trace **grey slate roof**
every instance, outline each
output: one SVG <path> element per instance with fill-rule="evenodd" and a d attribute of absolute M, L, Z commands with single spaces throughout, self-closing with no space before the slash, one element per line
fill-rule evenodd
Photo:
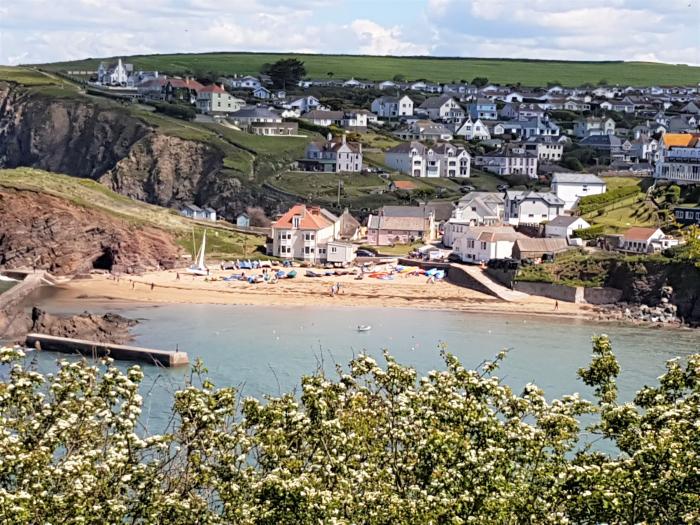
<path fill-rule="evenodd" d="M 592 174 L 580 173 L 554 173 L 552 180 L 553 183 L 572 183 L 595 184 L 605 184 L 605 181 L 598 177 Z"/>

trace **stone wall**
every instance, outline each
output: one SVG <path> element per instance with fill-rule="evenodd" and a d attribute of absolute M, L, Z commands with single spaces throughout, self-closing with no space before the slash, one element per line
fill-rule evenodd
<path fill-rule="evenodd" d="M 614 304 L 620 301 L 624 291 L 614 288 L 607 287 L 599 288 L 591 288 L 585 287 L 583 293 L 583 298 L 586 303 L 599 305 L 604 304 Z"/>
<path fill-rule="evenodd" d="M 514 290 L 533 295 L 542 296 L 561 301 L 570 302 L 576 302 L 577 292 L 577 288 L 569 286 L 542 282 L 535 282 L 519 281 L 514 284 Z"/>

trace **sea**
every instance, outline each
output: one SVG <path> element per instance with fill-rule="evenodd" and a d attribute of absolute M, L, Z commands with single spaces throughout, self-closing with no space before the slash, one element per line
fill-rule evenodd
<path fill-rule="evenodd" d="M 113 311 L 140 321 L 134 329 L 135 345 L 154 348 L 187 351 L 191 362 L 200 358 L 216 386 L 236 386 L 244 396 L 264 397 L 299 391 L 301 377 L 322 368 L 333 375 L 337 367 L 345 367 L 354 356 L 366 351 L 381 363 L 386 350 L 402 364 L 414 366 L 420 374 L 445 367 L 440 351 L 445 350 L 457 356 L 466 367 L 476 367 L 505 349 L 508 355 L 496 374 L 517 391 L 528 383 L 535 383 L 544 390 L 548 400 L 576 392 L 592 400 L 592 391 L 577 378 L 577 370 L 588 365 L 592 356 L 591 337 L 607 333 L 623 370 L 618 381 L 621 401 L 632 400 L 636 391 L 644 385 L 656 384 L 667 360 L 700 352 L 700 331 L 597 323 L 592 321 L 525 316 L 391 308 L 371 308 L 210 305 L 117 306 L 113 304 L 54 303 L 49 300 L 41 306 L 53 313 L 68 313 Z M 146 378 L 142 390 L 145 400 L 143 423 L 151 431 L 161 431 L 169 420 L 172 393 L 183 385 L 189 376 L 188 368 L 168 369 L 143 364 Z M 64 355 L 44 352 L 33 354 L 39 368 L 49 372 Z M 357 325 L 371 325 L 371 330 L 359 333 Z M 131 363 L 119 363 L 125 369 Z"/>

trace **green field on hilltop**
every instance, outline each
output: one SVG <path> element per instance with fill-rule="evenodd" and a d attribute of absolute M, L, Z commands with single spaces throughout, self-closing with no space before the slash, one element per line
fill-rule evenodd
<path fill-rule="evenodd" d="M 138 69 L 158 71 L 171 74 L 191 73 L 197 76 L 212 73 L 216 75 L 257 74 L 263 64 L 274 62 L 281 58 L 294 57 L 304 61 L 309 78 L 326 78 L 329 72 L 337 79 L 357 78 L 371 80 L 390 80 L 396 75 L 402 75 L 407 79 L 426 79 L 437 82 L 448 82 L 486 77 L 492 82 L 507 83 L 521 83 L 528 86 L 541 86 L 549 82 L 559 82 L 569 86 L 577 86 L 586 83 L 597 83 L 603 79 L 612 84 L 625 84 L 641 86 L 657 84 L 697 84 L 700 80 L 700 67 L 642 62 L 581 62 L 468 58 L 405 57 L 343 55 L 312 55 L 288 53 L 221 53 L 188 54 L 138 55 L 124 58 Z M 74 70 L 95 70 L 102 59 L 95 58 L 75 61 L 41 65 L 46 69 L 59 71 Z"/>

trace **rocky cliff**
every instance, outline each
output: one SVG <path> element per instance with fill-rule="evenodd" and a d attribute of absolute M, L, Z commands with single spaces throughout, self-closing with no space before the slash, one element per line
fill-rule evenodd
<path fill-rule="evenodd" d="M 181 253 L 170 233 L 152 227 L 136 225 L 95 208 L 83 207 L 56 196 L 30 191 L 22 191 L 0 187 L 0 208 L 2 215 L 0 222 L 0 265 L 8 268 L 35 267 L 45 269 L 57 274 L 71 274 L 96 268 L 128 272 L 135 272 L 158 267 L 172 267 Z"/>
<path fill-rule="evenodd" d="M 232 218 L 250 205 L 262 204 L 272 209 L 278 201 L 266 198 L 256 190 L 243 187 L 239 178 L 228 175 L 222 170 L 224 153 L 211 144 L 162 134 L 117 104 L 77 95 L 69 97 L 52 96 L 13 84 L 0 82 L 0 169 L 26 166 L 100 181 L 108 187 L 124 195 L 161 206 L 176 207 L 185 202 L 214 207 L 219 213 Z"/>
<path fill-rule="evenodd" d="M 652 261 L 636 262 L 624 260 L 612 260 L 610 266 L 606 286 L 614 287 L 623 291 L 622 301 L 653 306 L 660 305 L 664 296 L 664 288 L 669 287 L 673 290 L 669 301 L 677 307 L 677 313 L 685 322 L 694 326 L 700 326 L 700 269 L 692 264 L 670 262 L 666 264 Z"/>

